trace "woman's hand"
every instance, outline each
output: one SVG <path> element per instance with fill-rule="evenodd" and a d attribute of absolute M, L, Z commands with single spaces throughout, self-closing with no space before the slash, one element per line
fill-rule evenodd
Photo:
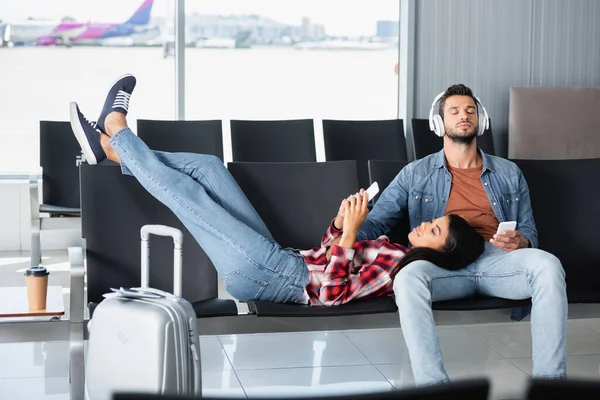
<path fill-rule="evenodd" d="M 351 196 L 343 202 L 344 209 L 343 232 L 342 239 L 340 243 L 343 247 L 351 247 L 355 240 L 357 232 L 366 219 L 368 212 L 368 196 L 362 188 L 359 194 Z"/>
<path fill-rule="evenodd" d="M 345 212 L 345 207 L 344 205 L 347 200 L 348 199 L 344 199 L 341 203 L 333 224 L 336 229 L 340 230 L 343 228 L 343 224 Z"/>
<path fill-rule="evenodd" d="M 344 215 L 343 228 L 344 232 L 347 232 L 356 234 L 368 215 L 368 196 L 362 188 L 359 193 L 351 196 L 343 201 L 344 211 Z"/>
<path fill-rule="evenodd" d="M 326 260 L 329 261 L 331 257 L 332 249 L 334 245 L 338 245 L 339 244 L 341 240 L 341 236 L 336 238 L 332 241 L 332 242 L 329 248 L 327 249 L 326 254 Z"/>

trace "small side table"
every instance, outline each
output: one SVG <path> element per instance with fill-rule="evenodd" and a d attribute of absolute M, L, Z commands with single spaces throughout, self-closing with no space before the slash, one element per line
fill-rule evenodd
<path fill-rule="evenodd" d="M 47 292 L 47 301 L 45 310 L 30 311 L 29 308 L 26 287 L 0 287 L 0 318 L 31 317 L 50 317 L 57 320 L 65 314 L 62 287 L 58 286 L 49 286 Z"/>

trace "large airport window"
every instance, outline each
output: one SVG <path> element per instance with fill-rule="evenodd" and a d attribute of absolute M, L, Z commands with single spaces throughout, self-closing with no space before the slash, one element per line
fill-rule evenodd
<path fill-rule="evenodd" d="M 399 0 L 215 0 L 203 1 L 187 0 L 186 5 L 186 119 L 293 119 L 297 118 L 330 119 L 389 119 L 398 117 L 398 80 L 397 73 Z M 227 129 L 225 129 L 225 155 L 227 159 Z M 317 142 L 317 154 L 322 149 Z M 318 132 L 319 121 L 315 125 Z"/>
<path fill-rule="evenodd" d="M 174 119 L 175 115 L 174 86 L 174 61 L 163 58 L 161 30 L 164 26 L 171 26 L 173 18 L 171 0 L 92 0 L 83 2 L 78 0 L 21 0 L 0 2 L 0 171 L 17 172 L 30 172 L 39 166 L 39 120 L 65 121 L 69 119 L 69 102 L 77 101 L 89 120 L 98 118 L 108 88 L 117 77 L 128 72 L 137 75 L 138 84 L 130 105 L 130 119 L 134 128 L 136 118 Z"/>

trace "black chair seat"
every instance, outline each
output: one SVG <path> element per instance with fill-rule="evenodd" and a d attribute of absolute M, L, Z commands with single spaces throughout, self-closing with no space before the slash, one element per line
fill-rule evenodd
<path fill-rule="evenodd" d="M 225 299 L 213 298 L 191 303 L 198 318 L 202 318 L 226 316 L 235 316 L 239 314 L 234 300 L 229 299 Z M 98 303 L 93 302 L 89 302 L 88 306 L 90 313 L 90 317 L 91 319 Z"/>
<path fill-rule="evenodd" d="M 71 217 L 81 217 L 81 209 L 79 208 L 68 207 L 58 206 L 46 204 L 41 204 L 39 207 L 39 213 L 48 213 L 54 215 L 66 216 Z"/>
<path fill-rule="evenodd" d="M 315 306 L 292 304 L 284 304 L 261 301 L 247 301 L 250 312 L 260 317 L 309 317 L 332 316 L 342 316 L 396 312 L 397 308 L 393 297 L 389 296 L 382 297 L 364 300 L 358 300 L 350 303 L 332 307 L 326 306 Z M 510 300 L 492 297 L 472 297 L 468 298 L 437 302 L 433 303 L 433 310 L 464 311 L 510 308 L 531 305 L 530 299 L 522 300 Z"/>
<path fill-rule="evenodd" d="M 322 317 L 341 316 L 395 312 L 397 308 L 392 296 L 388 296 L 363 300 L 359 300 L 338 306 L 314 306 L 294 304 L 286 304 L 263 301 L 249 301 L 247 302 L 250 313 L 255 314 L 259 317 Z"/>

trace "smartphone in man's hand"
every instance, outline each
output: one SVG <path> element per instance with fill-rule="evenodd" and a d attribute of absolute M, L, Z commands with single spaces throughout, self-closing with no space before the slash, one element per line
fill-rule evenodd
<path fill-rule="evenodd" d="M 516 229 L 517 223 L 516 221 L 506 221 L 500 223 L 497 230 L 496 235 L 502 235 L 507 231 L 511 231 Z"/>

